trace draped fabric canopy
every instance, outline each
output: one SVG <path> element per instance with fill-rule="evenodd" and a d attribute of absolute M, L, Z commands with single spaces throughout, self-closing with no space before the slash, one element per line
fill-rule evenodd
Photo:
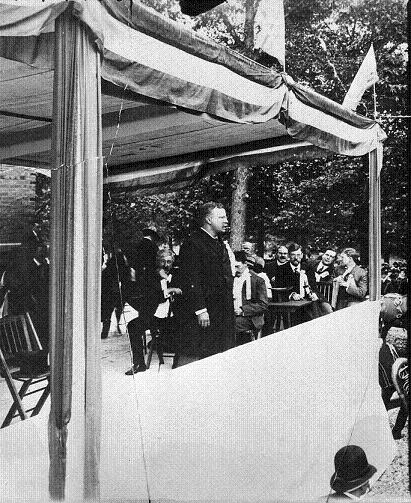
<path fill-rule="evenodd" d="M 139 4 L 114 0 L 28 1 L 0 0 L 0 161 L 42 169 L 52 167 L 51 297 L 51 411 L 49 421 L 50 495 L 58 499 L 64 498 L 66 470 L 69 487 L 66 496 L 72 499 L 77 490 L 87 500 L 98 500 L 100 491 L 99 464 L 101 399 L 100 388 L 99 330 L 102 188 L 102 161 L 104 156 L 110 168 L 109 184 L 136 187 L 140 178 L 146 187 L 158 183 L 181 188 L 211 171 L 220 162 L 241 154 L 258 155 L 267 151 L 284 153 L 310 144 L 329 151 L 350 155 L 362 155 L 375 149 L 385 135 L 375 122 L 345 110 L 339 105 L 296 83 L 287 75 L 279 74 L 170 22 Z M 101 107 L 100 84 L 105 97 Z M 223 373 L 230 367 L 222 364 Z"/>
<path fill-rule="evenodd" d="M 51 118 L 51 100 L 54 65 L 54 21 L 59 14 L 68 8 L 89 28 L 102 56 L 103 124 L 103 153 L 110 167 L 108 182 L 115 188 L 146 189 L 154 185 L 159 173 L 146 168 L 170 168 L 161 174 L 162 187 L 182 188 L 199 177 L 210 174 L 208 161 L 231 152 L 233 156 L 282 145 L 291 153 L 295 140 L 302 140 L 321 148 L 346 155 L 362 155 L 374 149 L 378 141 L 384 139 L 384 133 L 374 121 L 350 112 L 328 99 L 294 82 L 292 78 L 264 67 L 163 17 L 138 3 L 108 0 L 25 2 L 1 0 L 0 8 L 0 160 L 7 163 L 43 168 L 50 166 Z M 122 112 L 118 131 L 120 106 Z"/>

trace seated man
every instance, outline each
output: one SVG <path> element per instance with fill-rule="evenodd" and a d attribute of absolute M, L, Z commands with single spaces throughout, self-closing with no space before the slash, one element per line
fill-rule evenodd
<path fill-rule="evenodd" d="M 155 313 L 153 322 L 152 329 L 156 330 L 162 335 L 157 343 L 158 345 L 157 351 L 159 352 L 163 350 L 175 352 L 175 335 L 176 329 L 174 321 L 174 314 L 172 308 L 175 295 L 181 295 L 181 289 L 173 286 L 174 277 L 173 268 L 175 257 L 174 253 L 168 249 L 158 251 L 157 258 L 157 271 L 160 281 L 161 289 L 165 298 L 159 303 Z"/>
<path fill-rule="evenodd" d="M 306 271 L 302 269 L 301 264 L 303 254 L 301 246 L 296 243 L 291 243 L 288 249 L 290 255 L 289 270 L 285 272 L 286 283 L 292 285 L 292 290 L 289 296 L 290 300 L 298 301 L 304 299 L 313 301 L 312 304 L 304 308 L 299 312 L 294 313 L 293 325 L 316 318 L 320 316 L 319 307 L 318 296 L 316 292 L 316 288 L 315 283 L 310 283 Z"/>
<path fill-rule="evenodd" d="M 136 373 L 145 371 L 146 368 L 143 351 L 143 337 L 146 330 L 150 329 L 152 335 L 154 336 L 158 330 L 162 330 L 167 331 L 167 323 L 172 313 L 170 311 L 170 301 L 173 295 L 181 294 L 181 290 L 170 286 L 171 277 L 170 273 L 174 258 L 172 252 L 168 251 L 159 251 L 157 255 L 157 269 L 151 277 L 147 275 L 144 287 L 144 297 L 135 302 L 132 307 L 138 310 L 139 316 L 128 323 L 128 328 L 133 358 L 133 366 L 124 373 L 127 375 L 132 375 Z"/>
<path fill-rule="evenodd" d="M 263 327 L 264 321 L 264 313 L 268 306 L 266 286 L 264 280 L 252 271 L 249 270 L 247 264 L 247 254 L 243 251 L 236 251 L 234 254 L 236 275 L 234 279 L 233 291 L 234 301 L 235 323 L 236 344 L 239 345 L 250 341 L 250 335 L 255 333 Z"/>
<path fill-rule="evenodd" d="M 273 287 L 282 288 L 290 285 L 286 284 L 285 272 L 289 270 L 289 256 L 287 247 L 282 245 L 277 248 L 276 257 L 274 261 L 266 265 L 266 273 Z"/>
<path fill-rule="evenodd" d="M 320 261 L 312 261 L 307 264 L 306 271 L 309 284 L 316 285 L 316 293 L 319 298 L 319 305 L 320 309 L 319 313 L 322 315 L 332 313 L 331 298 L 327 298 L 319 292 L 319 286 L 326 284 L 330 285 L 330 290 L 332 287 L 332 283 L 334 276 L 334 264 L 337 254 L 334 249 L 329 248 L 323 253 Z"/>

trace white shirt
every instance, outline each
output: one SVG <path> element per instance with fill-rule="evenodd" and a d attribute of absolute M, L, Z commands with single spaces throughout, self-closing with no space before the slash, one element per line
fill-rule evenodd
<path fill-rule="evenodd" d="M 301 265 L 295 266 L 290 265 L 292 268 L 294 273 L 297 272 L 299 273 L 299 292 L 297 292 L 300 296 L 304 298 L 306 294 L 305 287 L 309 286 L 308 279 L 306 274 L 304 270 L 301 270 Z"/>
<path fill-rule="evenodd" d="M 241 275 L 234 278 L 233 288 L 234 306 L 235 309 L 238 309 L 242 307 L 242 294 L 244 283 L 246 283 L 246 298 L 249 299 L 251 298 L 251 278 L 250 273 L 248 268 L 246 268 Z"/>
<path fill-rule="evenodd" d="M 167 318 L 169 315 L 173 316 L 172 312 L 170 312 L 170 297 L 167 292 L 168 287 L 168 283 L 171 282 L 172 275 L 170 273 L 167 278 L 160 281 L 165 300 L 159 304 L 155 313 L 153 317 L 160 318 Z"/>

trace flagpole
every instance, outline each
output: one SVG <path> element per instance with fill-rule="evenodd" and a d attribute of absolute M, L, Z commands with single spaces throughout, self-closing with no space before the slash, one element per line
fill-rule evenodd
<path fill-rule="evenodd" d="M 376 93 L 375 82 L 373 85 L 373 96 L 374 106 L 374 110 L 373 117 L 374 115 L 374 120 L 377 120 L 377 106 Z"/>

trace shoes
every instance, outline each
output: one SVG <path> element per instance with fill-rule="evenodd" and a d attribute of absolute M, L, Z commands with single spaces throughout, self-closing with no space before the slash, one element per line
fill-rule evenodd
<path fill-rule="evenodd" d="M 125 372 L 125 375 L 132 375 L 137 373 L 146 371 L 147 369 L 144 363 L 139 365 L 133 365 L 130 369 Z"/>

